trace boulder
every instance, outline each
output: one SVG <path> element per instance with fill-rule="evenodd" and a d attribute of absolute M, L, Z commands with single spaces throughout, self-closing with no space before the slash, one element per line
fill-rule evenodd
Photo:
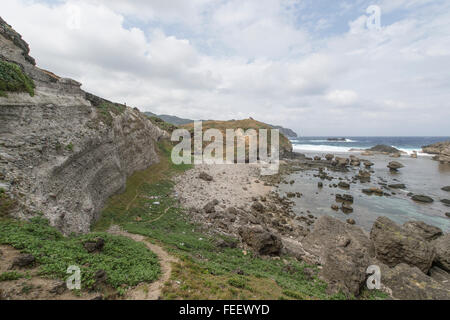
<path fill-rule="evenodd" d="M 392 171 L 397 171 L 399 169 L 404 167 L 404 165 L 396 161 L 393 161 L 389 162 L 389 163 L 387 167 Z"/>
<path fill-rule="evenodd" d="M 445 186 L 447 187 L 443 187 L 441 190 L 448 192 L 450 192 L 450 186 Z"/>
<path fill-rule="evenodd" d="M 381 274 L 381 283 L 391 294 L 393 298 L 404 300 L 450 300 L 450 291 L 437 281 L 423 273 L 419 268 L 408 265 L 402 262 L 393 268 L 380 264 Z"/>
<path fill-rule="evenodd" d="M 450 163 L 450 141 L 444 141 L 446 142 L 442 142 L 436 143 L 432 145 L 422 147 L 423 152 L 426 153 L 430 154 L 434 154 L 436 155 L 434 159 L 443 163 Z"/>
<path fill-rule="evenodd" d="M 336 194 L 336 201 L 339 202 L 345 202 L 352 203 L 354 202 L 354 198 L 353 196 L 349 194 L 345 194 L 341 195 L 342 194 Z"/>
<path fill-rule="evenodd" d="M 347 158 L 337 157 L 335 157 L 335 162 L 336 166 L 344 167 L 348 165 L 349 161 Z"/>
<path fill-rule="evenodd" d="M 428 241 L 430 241 L 434 240 L 443 235 L 443 233 L 441 229 L 437 227 L 429 225 L 423 222 L 419 221 L 408 221 L 410 222 L 406 222 L 403 226 L 404 229 L 410 232 L 420 236 L 424 239 Z"/>
<path fill-rule="evenodd" d="M 341 209 L 343 213 L 348 214 L 353 212 L 353 207 L 350 205 L 344 202 L 345 203 L 342 203 Z"/>
<path fill-rule="evenodd" d="M 368 160 L 365 160 L 363 163 L 366 168 L 371 168 L 374 164 L 374 163 Z"/>
<path fill-rule="evenodd" d="M 450 212 L 448 212 L 444 215 L 446 215 L 446 217 L 450 218 Z"/>
<path fill-rule="evenodd" d="M 413 200 L 418 202 L 427 203 L 431 203 L 435 201 L 430 197 L 425 195 L 414 195 L 410 198 Z"/>
<path fill-rule="evenodd" d="M 360 292 L 361 287 L 364 283 L 366 278 L 366 270 L 369 265 L 371 260 L 375 253 L 373 244 L 361 228 L 340 221 L 334 218 L 327 216 L 322 216 L 316 221 L 313 231 L 302 240 L 302 248 L 305 252 L 303 258 L 307 263 L 314 264 L 319 264 L 323 266 L 319 274 L 320 278 L 329 283 L 328 288 L 330 292 L 337 292 L 341 291 L 348 295 L 353 295 L 357 296 Z"/>
<path fill-rule="evenodd" d="M 371 176 L 370 172 L 369 172 L 365 170 L 360 170 L 357 176 L 355 177 L 358 179 L 363 183 L 366 182 L 370 182 Z"/>
<path fill-rule="evenodd" d="M 450 206 L 450 200 L 448 199 L 442 199 L 441 202 L 447 206 Z"/>
<path fill-rule="evenodd" d="M 419 235 L 399 226 L 387 217 L 379 217 L 375 222 L 370 233 L 370 237 L 373 241 L 375 246 L 376 254 L 377 259 L 391 267 L 394 267 L 401 263 L 405 263 L 409 265 L 418 267 L 422 272 L 427 273 L 431 267 L 434 257 L 434 251 L 432 245 Z"/>
<path fill-rule="evenodd" d="M 282 247 L 282 243 L 280 238 L 276 235 L 266 230 L 262 226 L 258 225 L 256 226 L 241 226 L 239 229 L 239 234 L 244 242 L 256 251 L 259 255 L 279 255 L 281 251 Z"/>
<path fill-rule="evenodd" d="M 434 263 L 441 268 L 448 272 L 450 272 L 450 234 L 444 234 L 446 235 L 440 237 L 432 243 L 435 251 L 435 256 Z"/>
<path fill-rule="evenodd" d="M 341 188 L 345 189 L 349 189 L 350 188 L 350 184 L 344 181 L 340 181 L 342 182 L 339 182 L 338 186 Z"/>
<path fill-rule="evenodd" d="M 29 267 L 33 265 L 35 261 L 36 260 L 34 256 L 30 254 L 20 254 L 18 257 L 14 258 L 11 268 L 12 269 L 17 268 L 15 267 L 22 268 Z"/>
<path fill-rule="evenodd" d="M 90 253 L 99 252 L 103 250 L 105 242 L 103 238 L 99 238 L 94 241 L 88 241 L 83 243 L 83 245 L 86 251 Z"/>

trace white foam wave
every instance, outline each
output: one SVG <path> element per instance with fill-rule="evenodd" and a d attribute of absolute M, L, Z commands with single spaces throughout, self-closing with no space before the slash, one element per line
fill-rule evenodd
<path fill-rule="evenodd" d="M 293 147 L 294 151 L 304 151 L 325 152 L 343 152 L 345 153 L 350 152 L 351 147 L 343 147 L 324 145 L 318 145 L 298 144 L 294 144 Z"/>

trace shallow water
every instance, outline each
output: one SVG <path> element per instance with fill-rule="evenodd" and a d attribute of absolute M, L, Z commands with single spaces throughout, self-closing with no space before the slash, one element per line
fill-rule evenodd
<path fill-rule="evenodd" d="M 329 215 L 344 221 L 349 218 L 355 219 L 357 224 L 369 231 L 377 217 L 386 216 L 398 223 L 402 224 L 407 221 L 414 220 L 422 221 L 439 227 L 446 232 L 450 232 L 450 218 L 446 217 L 445 213 L 450 211 L 450 207 L 444 205 L 440 199 L 450 199 L 450 192 L 445 192 L 440 188 L 450 185 L 450 165 L 445 165 L 433 160 L 429 157 L 421 157 L 414 159 L 406 156 L 396 159 L 383 155 L 374 156 L 360 156 L 361 159 L 367 159 L 375 163 L 373 168 L 375 172 L 372 176 L 371 182 L 351 184 L 350 190 L 345 190 L 338 188 L 330 188 L 329 184 L 339 184 L 338 178 L 351 178 L 357 174 L 359 168 L 353 169 L 347 173 L 343 173 L 327 171 L 328 175 L 337 178 L 331 181 L 323 180 L 313 176 L 319 171 L 310 171 L 296 172 L 285 180 L 295 180 L 295 185 L 280 185 L 280 193 L 291 192 L 302 192 L 304 197 L 291 199 L 295 201 L 294 211 L 298 214 L 306 213 L 308 209 L 315 216 Z M 331 205 L 336 204 L 335 195 L 340 194 L 350 194 L 354 196 L 353 213 L 345 215 L 342 211 L 336 212 L 331 209 Z M 427 195 L 436 200 L 431 204 L 424 204 L 415 202 L 406 195 L 410 192 Z M 390 197 L 385 196 L 367 195 L 360 190 L 376 186 L 393 195 Z M 386 166 L 391 161 L 398 161 L 406 166 L 397 173 L 391 173 Z M 406 190 L 392 189 L 383 189 L 379 182 L 390 184 L 402 183 L 406 185 Z M 319 180 L 324 183 L 323 190 L 317 187 Z M 305 153 L 311 157 L 317 155 L 323 156 L 323 154 L 315 153 Z M 349 153 L 336 154 L 336 155 L 348 157 Z"/>

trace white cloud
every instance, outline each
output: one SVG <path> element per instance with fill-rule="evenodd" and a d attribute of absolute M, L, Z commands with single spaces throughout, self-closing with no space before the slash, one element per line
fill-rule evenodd
<path fill-rule="evenodd" d="M 85 90 L 156 113 L 166 113 L 197 119 L 228 119 L 252 116 L 263 121 L 284 125 L 308 135 L 449 134 L 448 127 L 450 93 L 448 89 L 450 77 L 445 67 L 450 64 L 450 12 L 446 3 L 425 6 L 426 1 L 403 2 L 379 2 L 383 12 L 393 12 L 403 7 L 411 11 L 388 25 L 382 17 L 382 30 L 378 32 L 367 30 L 364 4 L 355 14 L 346 32 L 318 38 L 307 32 L 297 20 L 293 5 L 303 2 L 291 0 L 270 0 L 252 1 L 222 0 L 168 1 L 70 0 L 66 4 L 49 6 L 39 2 L 13 0 L 2 3 L 2 15 L 30 44 L 33 55 L 41 67 L 81 81 Z M 70 14 L 69 5 L 80 9 L 79 28 L 70 28 L 67 23 Z M 319 19 L 317 28 L 329 27 L 328 20 Z M 346 13 L 355 7 L 345 6 Z"/>

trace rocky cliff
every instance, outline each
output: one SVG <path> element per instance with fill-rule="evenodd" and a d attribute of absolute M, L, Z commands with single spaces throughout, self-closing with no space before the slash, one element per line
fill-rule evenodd
<path fill-rule="evenodd" d="M 73 80 L 59 77 L 52 73 L 36 67 L 35 60 L 29 56 L 29 49 L 22 37 L 0 18 L 0 62 L 4 68 L 0 78 L 0 187 L 8 199 L 8 207 L 0 204 L 1 214 L 8 214 L 25 219 L 38 215 L 43 215 L 66 234 L 88 232 L 91 224 L 96 220 L 107 198 L 112 195 L 124 190 L 127 177 L 135 171 L 144 169 L 159 160 L 154 145 L 166 133 L 154 125 L 136 109 L 113 103 L 85 92 L 81 88 L 81 84 Z M 28 92 L 12 82 L 16 79 L 30 79 L 33 85 Z"/>

